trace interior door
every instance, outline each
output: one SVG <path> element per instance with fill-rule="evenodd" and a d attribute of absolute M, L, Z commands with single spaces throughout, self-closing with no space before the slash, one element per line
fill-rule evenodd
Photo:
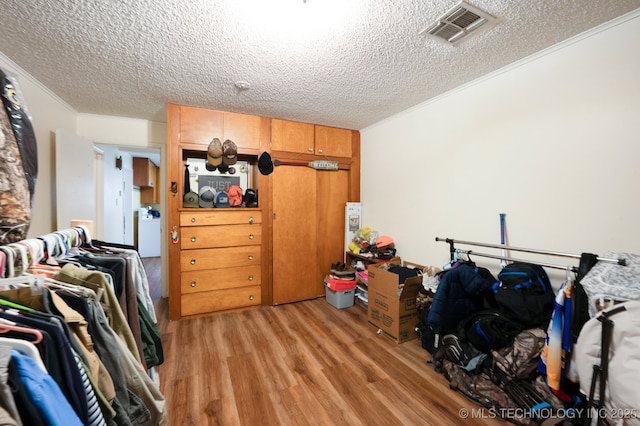
<path fill-rule="evenodd" d="M 318 285 L 322 286 L 322 281 L 317 282 L 317 213 L 316 170 L 307 167 L 289 166 L 278 166 L 272 175 L 273 179 L 273 303 L 280 304 L 304 300 L 317 297 Z"/>
<path fill-rule="evenodd" d="M 349 195 L 349 171 L 341 170 L 337 171 L 317 171 L 317 211 L 316 215 L 318 224 L 317 231 L 318 236 L 317 247 L 317 268 L 315 282 L 319 285 L 316 289 L 318 295 L 324 295 L 324 277 L 330 273 L 331 265 L 344 259 L 345 231 L 345 210 Z"/>

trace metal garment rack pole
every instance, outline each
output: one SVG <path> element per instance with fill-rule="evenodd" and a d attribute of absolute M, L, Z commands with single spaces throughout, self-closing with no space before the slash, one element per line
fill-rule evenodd
<path fill-rule="evenodd" d="M 507 256 L 496 255 L 477 252 L 472 250 L 467 250 L 455 249 L 456 252 L 465 254 L 468 256 L 472 255 L 491 258 L 510 261 L 515 262 L 520 262 L 539 265 L 542 266 L 557 269 L 566 270 L 569 268 L 573 272 L 577 272 L 578 268 L 574 266 L 554 264 L 532 260 L 519 259 Z"/>
<path fill-rule="evenodd" d="M 452 260 L 456 251 L 454 244 L 472 245 L 499 249 L 503 249 L 511 251 L 517 251 L 545 255 L 565 257 L 580 259 L 582 255 L 552 251 L 515 247 L 493 244 L 475 242 L 436 237 L 435 240 L 438 242 L 447 242 L 450 247 L 450 254 Z M 621 258 L 620 259 L 597 257 L 598 261 L 613 263 L 624 266 L 626 265 L 626 260 Z M 496 255 L 487 255 L 471 251 L 466 254 L 473 254 L 485 257 L 492 257 L 498 259 L 517 261 L 524 261 Z M 560 265 L 555 265 L 531 261 L 528 260 L 523 262 L 536 263 L 545 266 L 557 268 Z M 559 269 L 566 269 L 565 265 Z"/>

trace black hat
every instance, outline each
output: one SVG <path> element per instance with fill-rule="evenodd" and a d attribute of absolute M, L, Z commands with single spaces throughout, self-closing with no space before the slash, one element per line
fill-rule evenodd
<path fill-rule="evenodd" d="M 244 203 L 246 207 L 258 207 L 258 205 L 257 194 L 255 190 L 250 188 L 247 188 L 243 197 L 243 203 Z"/>
<path fill-rule="evenodd" d="M 266 175 L 268 175 L 272 173 L 274 169 L 271 157 L 269 153 L 265 152 L 263 152 L 260 156 L 258 162 L 258 168 L 261 174 Z"/>

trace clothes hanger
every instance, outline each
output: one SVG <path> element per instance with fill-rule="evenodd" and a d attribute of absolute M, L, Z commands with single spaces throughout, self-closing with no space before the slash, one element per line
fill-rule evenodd
<path fill-rule="evenodd" d="M 29 266 L 41 263 L 45 256 L 45 250 L 44 241 L 40 239 L 33 238 L 31 239 L 25 239 L 16 243 L 25 246 L 28 252 L 30 259 Z"/>
<path fill-rule="evenodd" d="M 31 287 L 33 295 L 39 293 L 43 286 L 69 292 L 85 298 L 92 298 L 99 301 L 102 295 L 103 289 L 99 289 L 98 293 L 91 289 L 76 285 L 59 281 L 44 275 L 36 274 L 30 274 L 26 273 L 22 275 L 10 278 L 0 279 L 0 289 L 13 289 L 19 287 Z"/>
<path fill-rule="evenodd" d="M 35 338 L 30 343 L 36 344 L 40 343 L 43 339 L 43 335 L 41 331 L 34 328 L 30 328 L 16 325 L 11 323 L 7 320 L 3 318 L 0 318 L 0 333 L 7 333 L 13 331 L 19 333 L 27 334 L 32 336 Z"/>
<path fill-rule="evenodd" d="M 8 346 L 33 359 L 37 365 L 41 368 L 43 372 L 48 373 L 48 371 L 42 360 L 41 356 L 38 350 L 33 343 L 27 340 L 20 339 L 16 338 L 6 337 L 0 337 L 0 346 Z"/>
<path fill-rule="evenodd" d="M 0 250 L 4 252 L 6 256 L 4 267 L 4 277 L 13 277 L 15 274 L 15 258 L 16 254 L 13 248 L 7 245 L 3 246 L 0 246 Z"/>
<path fill-rule="evenodd" d="M 0 278 L 5 276 L 6 258 L 6 254 L 4 251 L 0 250 Z"/>
<path fill-rule="evenodd" d="M 13 289 L 19 287 L 43 285 L 44 283 L 42 278 L 38 278 L 41 276 L 28 274 L 24 274 L 22 275 L 5 278 L 0 278 L 0 289 L 6 290 L 9 289 Z"/>
<path fill-rule="evenodd" d="M 11 243 L 7 245 L 16 251 L 16 253 L 19 253 L 21 262 L 19 266 L 16 267 L 15 273 L 19 275 L 27 270 L 30 263 L 28 252 L 25 246 L 18 243 Z"/>
<path fill-rule="evenodd" d="M 44 282 L 47 287 L 51 289 L 55 289 L 59 291 L 68 292 L 81 297 L 86 298 L 91 298 L 99 302 L 104 290 L 100 287 L 97 292 L 90 288 L 63 282 L 62 281 L 58 281 L 52 278 L 47 277 L 44 278 Z"/>

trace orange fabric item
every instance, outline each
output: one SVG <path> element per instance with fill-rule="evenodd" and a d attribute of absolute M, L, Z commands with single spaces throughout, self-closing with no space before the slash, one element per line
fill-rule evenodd
<path fill-rule="evenodd" d="M 232 185 L 227 189 L 227 193 L 229 197 L 229 205 L 232 207 L 236 206 L 240 206 L 242 204 L 242 200 L 243 192 L 241 187 L 237 185 Z"/>

